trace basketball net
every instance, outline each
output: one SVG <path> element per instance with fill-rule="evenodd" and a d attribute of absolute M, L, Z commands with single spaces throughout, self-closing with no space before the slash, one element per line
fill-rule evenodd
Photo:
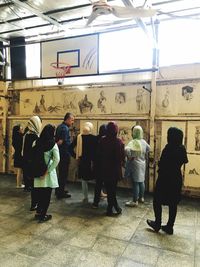
<path fill-rule="evenodd" d="M 58 85 L 63 85 L 64 83 L 64 79 L 67 73 L 68 75 L 70 72 L 71 66 L 69 64 L 61 62 L 53 62 L 52 64 L 51 62 L 51 66 L 56 70 L 56 76 L 58 83 Z"/>

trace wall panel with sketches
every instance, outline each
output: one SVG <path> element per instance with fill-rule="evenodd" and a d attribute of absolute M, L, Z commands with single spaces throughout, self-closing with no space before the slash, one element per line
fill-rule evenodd
<path fill-rule="evenodd" d="M 94 88 L 83 91 L 77 90 L 47 90 L 49 91 L 40 90 L 31 92 L 31 96 L 29 91 L 21 91 L 20 96 L 20 115 L 28 115 L 35 114 L 47 116 L 52 116 L 61 115 L 68 111 L 72 112 L 76 115 L 83 116 L 97 115 L 124 114 L 148 115 L 150 107 L 150 93 L 144 90 L 141 85 L 132 85 L 134 86 L 129 86 L 98 88 Z"/>
<path fill-rule="evenodd" d="M 23 121 L 34 114 L 43 117 L 43 125 L 50 121 L 56 125 L 62 121 L 63 117 L 66 112 L 73 112 L 76 117 L 76 126 L 73 130 L 72 136 L 75 136 L 80 130 L 84 121 L 88 120 L 93 122 L 95 127 L 96 134 L 101 124 L 110 120 L 116 120 L 119 126 L 119 135 L 126 144 L 131 138 L 131 127 L 136 123 L 143 126 L 145 133 L 145 139 L 149 140 L 149 122 L 150 100 L 150 93 L 143 89 L 144 84 L 136 83 L 131 85 L 115 86 L 96 86 L 82 91 L 75 89 L 64 87 L 57 87 L 49 88 L 45 87 L 37 88 L 37 90 L 22 90 L 12 91 L 13 97 L 10 101 L 10 105 L 9 112 L 13 117 L 18 116 Z M 174 126 L 181 128 L 184 133 L 184 143 L 188 153 L 189 163 L 183 167 L 184 179 L 184 192 L 195 192 L 200 195 L 200 170 L 197 163 L 200 161 L 200 111 L 199 107 L 200 99 L 200 82 L 197 80 L 190 80 L 186 81 L 169 81 L 157 83 L 156 100 L 155 137 L 155 161 L 157 164 L 161 152 L 167 141 L 167 131 L 169 127 Z M 72 160 L 72 164 L 70 168 L 70 179 L 74 181 L 77 177 L 77 169 L 76 162 Z M 122 181 L 119 186 L 129 186 L 128 181 Z M 13 119 L 8 122 L 13 124 L 16 120 Z M 13 171 L 10 163 L 9 171 Z M 157 175 L 155 170 L 155 180 Z"/>

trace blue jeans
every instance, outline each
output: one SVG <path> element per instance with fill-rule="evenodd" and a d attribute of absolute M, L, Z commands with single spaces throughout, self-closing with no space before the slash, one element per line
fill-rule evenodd
<path fill-rule="evenodd" d="M 133 200 L 134 202 L 138 201 L 138 199 L 144 198 L 145 186 L 144 182 L 134 182 L 133 180 L 132 184 L 133 182 Z"/>

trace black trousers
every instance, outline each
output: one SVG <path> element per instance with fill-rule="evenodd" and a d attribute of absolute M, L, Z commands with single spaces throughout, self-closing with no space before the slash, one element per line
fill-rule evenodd
<path fill-rule="evenodd" d="M 155 220 L 156 224 L 161 225 L 162 219 L 162 207 L 161 203 L 157 201 L 154 198 L 153 205 L 155 217 Z M 169 215 L 168 219 L 167 226 L 172 227 L 173 227 L 175 222 L 177 211 L 177 204 L 175 203 L 173 204 L 168 205 L 169 211 Z"/>
<path fill-rule="evenodd" d="M 43 218 L 44 218 L 47 212 L 50 202 L 51 198 L 52 188 L 46 187 L 48 188 L 37 188 L 38 194 L 38 200 L 37 213 L 42 215 L 40 216 Z"/>
<path fill-rule="evenodd" d="M 58 180 L 59 186 L 60 187 L 56 188 L 55 192 L 57 196 L 62 196 L 64 193 L 65 186 L 67 182 L 69 166 L 70 160 L 70 156 L 68 156 L 62 157 L 61 155 L 60 160 L 60 161 L 58 165 L 58 173 L 59 171 Z"/>
<path fill-rule="evenodd" d="M 25 188 L 25 189 L 29 189 L 33 188 L 33 183 L 32 178 L 31 180 L 28 176 L 26 167 L 23 167 L 23 177 Z"/>
<path fill-rule="evenodd" d="M 34 188 L 32 184 L 31 191 L 31 207 L 35 207 L 38 206 L 38 188 Z"/>
<path fill-rule="evenodd" d="M 100 201 L 101 191 L 103 187 L 103 185 L 104 183 L 102 179 L 98 178 L 97 178 L 95 183 L 94 194 L 94 199 L 93 203 L 96 205 L 98 205 Z"/>
<path fill-rule="evenodd" d="M 119 208 L 118 203 L 116 197 L 117 181 L 112 181 L 112 180 L 110 181 L 104 181 L 105 186 L 107 194 L 107 200 L 108 204 L 107 208 L 107 212 L 112 212 L 113 206 L 117 212 Z"/>

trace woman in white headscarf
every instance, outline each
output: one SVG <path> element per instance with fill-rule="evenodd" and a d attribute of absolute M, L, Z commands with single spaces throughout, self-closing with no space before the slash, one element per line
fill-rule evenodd
<path fill-rule="evenodd" d="M 24 191 L 31 191 L 31 206 L 30 210 L 36 210 L 37 204 L 37 194 L 33 187 L 33 179 L 30 179 L 28 176 L 28 171 L 26 167 L 29 165 L 27 163 L 30 159 L 30 152 L 32 148 L 33 144 L 39 137 L 40 131 L 41 133 L 42 125 L 41 120 L 39 116 L 32 116 L 29 121 L 28 121 L 25 135 L 24 135 L 22 152 L 23 158 L 23 172 L 25 187 Z"/>
<path fill-rule="evenodd" d="M 77 139 L 76 148 L 76 158 L 78 161 L 78 176 L 82 181 L 82 189 L 84 198 L 83 199 L 83 203 L 88 203 L 88 181 L 94 179 L 93 170 L 93 164 L 95 156 L 97 143 L 97 137 L 92 134 L 94 128 L 92 123 L 90 122 L 85 122 L 83 126 L 82 132 L 78 135 Z"/>
<path fill-rule="evenodd" d="M 150 147 L 147 143 L 143 138 L 143 129 L 138 125 L 133 128 L 132 133 L 133 140 L 131 140 L 125 148 L 125 152 L 127 157 L 126 171 L 125 172 L 126 174 L 131 180 L 133 188 L 133 200 L 131 201 L 126 202 L 126 206 L 133 207 L 137 206 L 138 204 L 138 200 L 143 203 L 144 201 L 144 195 L 145 187 L 144 180 L 145 182 L 146 160 L 146 154 L 150 151 Z"/>

